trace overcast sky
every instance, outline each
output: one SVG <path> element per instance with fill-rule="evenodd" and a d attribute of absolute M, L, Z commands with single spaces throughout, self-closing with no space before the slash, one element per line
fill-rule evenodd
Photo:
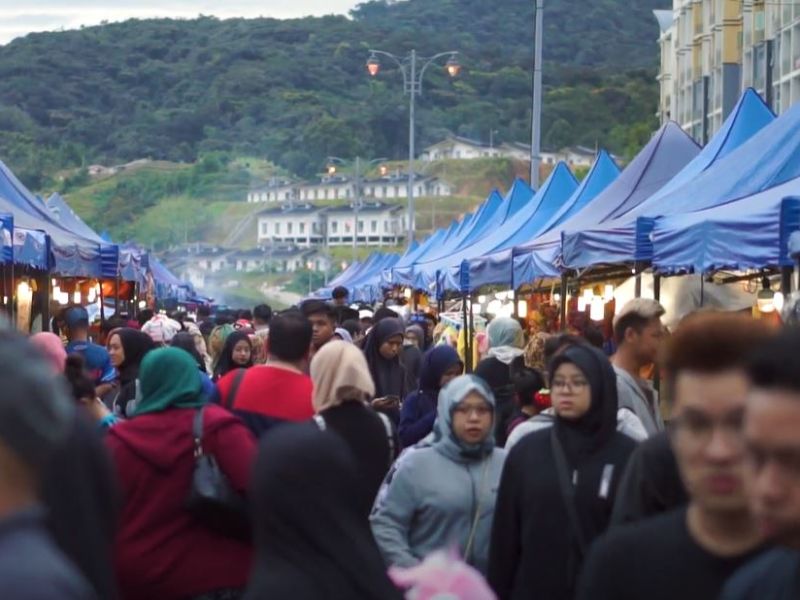
<path fill-rule="evenodd" d="M 345 14 L 357 4 L 360 0 L 0 0 L 0 44 L 4 44 L 17 37 L 33 32 L 78 28 L 82 25 L 96 25 L 103 21 L 118 21 L 130 18 L 150 18 L 157 17 L 194 18 L 200 14 L 216 16 L 220 18 L 241 17 L 264 17 L 287 18 L 336 13 Z"/>

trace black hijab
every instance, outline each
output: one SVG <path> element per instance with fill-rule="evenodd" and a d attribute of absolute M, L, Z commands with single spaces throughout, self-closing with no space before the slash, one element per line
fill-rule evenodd
<path fill-rule="evenodd" d="M 248 368 L 253 365 L 252 344 L 247 333 L 243 331 L 234 331 L 226 338 L 224 346 L 214 371 L 215 380 L 219 379 L 231 371 L 240 368 Z M 233 350 L 239 341 L 247 341 L 251 349 L 250 359 L 246 365 L 240 365 L 233 361 Z"/>
<path fill-rule="evenodd" d="M 400 599 L 403 595 L 389 582 L 384 564 L 366 521 L 353 501 L 353 492 L 360 484 L 353 455 L 338 435 L 306 425 L 286 425 L 263 439 L 254 472 L 253 502 L 257 559 L 245 600 L 290 597 L 294 600 Z"/>
<path fill-rule="evenodd" d="M 138 376 L 139 367 L 145 355 L 156 347 L 155 343 L 150 336 L 138 330 L 130 328 L 121 328 L 112 332 L 111 336 L 118 335 L 123 349 L 125 358 L 122 364 L 118 367 L 121 385 L 125 385 L 135 380 Z"/>
<path fill-rule="evenodd" d="M 616 376 L 608 359 L 601 351 L 587 345 L 576 345 L 566 349 L 552 360 L 550 368 L 550 381 L 553 381 L 554 373 L 561 364 L 570 363 L 576 366 L 584 375 L 590 385 L 591 403 L 588 412 L 577 420 L 568 420 L 557 417 L 555 421 L 555 429 L 568 460 L 573 468 L 577 468 L 583 461 L 608 443 L 616 432 L 618 402 Z"/>
<path fill-rule="evenodd" d="M 379 321 L 370 332 L 366 339 L 364 353 L 376 388 L 375 397 L 378 398 L 392 395 L 403 399 L 406 391 L 405 370 L 401 362 L 399 354 L 389 361 L 380 354 L 380 347 L 390 338 L 399 336 L 404 339 L 405 333 L 405 328 L 401 320 L 397 318 L 386 318 Z"/>
<path fill-rule="evenodd" d="M 198 365 L 198 368 L 204 373 L 208 373 L 204 361 L 196 347 L 194 335 L 188 332 L 178 332 L 173 338 L 170 345 L 184 350 L 190 354 L 194 358 Z"/>

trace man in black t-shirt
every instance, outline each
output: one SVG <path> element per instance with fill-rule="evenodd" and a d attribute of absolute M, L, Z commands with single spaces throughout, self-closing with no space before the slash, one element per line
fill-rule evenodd
<path fill-rule="evenodd" d="M 782 546 L 771 551 L 741 569 L 729 582 L 722 597 L 726 600 L 787 600 L 800 598 L 800 436 L 800 332 L 795 328 L 787 330 L 756 354 L 748 368 L 752 386 L 745 422 L 745 436 L 748 460 L 745 473 L 749 481 L 750 504 L 759 527 L 766 536 Z"/>
<path fill-rule="evenodd" d="M 763 538 L 749 512 L 744 487 L 744 438 L 741 430 L 749 388 L 744 362 L 751 350 L 769 335 L 763 323 L 742 316 L 718 313 L 703 313 L 686 318 L 669 341 L 663 367 L 670 376 L 675 398 L 675 411 L 670 440 L 689 499 L 688 505 L 658 516 L 612 530 L 595 544 L 589 552 L 579 584 L 578 598 L 582 600 L 670 599 L 703 600 L 717 598 L 727 578 L 743 564 L 761 552 Z"/>

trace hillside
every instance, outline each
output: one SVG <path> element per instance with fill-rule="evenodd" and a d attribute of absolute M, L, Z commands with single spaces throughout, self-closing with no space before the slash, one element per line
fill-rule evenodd
<path fill-rule="evenodd" d="M 464 67 L 462 77 L 450 82 L 439 68 L 429 71 L 419 109 L 418 144 L 437 140 L 448 131 L 485 140 L 494 129 L 498 141 L 528 140 L 533 1 L 527 0 L 409 0 L 402 2 L 374 1 L 363 4 L 349 18 L 332 16 L 281 21 L 272 19 L 216 19 L 132 21 L 57 33 L 33 34 L 0 48 L 0 156 L 35 190 L 56 187 L 52 174 L 61 169 L 95 163 L 112 164 L 143 158 L 191 163 L 213 152 L 263 157 L 294 173 L 307 176 L 320 170 L 327 155 L 403 157 L 407 150 L 407 111 L 400 75 L 387 65 L 380 77 L 370 81 L 363 67 L 371 46 L 401 54 L 414 47 L 423 54 L 459 49 Z M 629 155 L 650 135 L 658 92 L 654 80 L 658 29 L 650 10 L 670 5 L 670 0 L 548 0 L 546 8 L 544 138 L 547 147 L 571 144 L 602 145 L 621 155 Z"/>
<path fill-rule="evenodd" d="M 155 250 L 163 250 L 173 245 L 197 241 L 228 246 L 253 247 L 256 237 L 256 221 L 253 216 L 267 207 L 263 204 L 250 204 L 243 202 L 250 187 L 274 175 L 286 173 L 267 162 L 251 157 L 232 158 L 222 153 L 213 153 L 192 164 L 157 161 L 140 161 L 108 175 L 90 178 L 85 169 L 60 173 L 63 179 L 58 186 L 71 206 L 97 231 L 107 232 L 116 240 L 134 239 Z M 472 161 L 438 161 L 426 165 L 428 172 L 445 178 L 455 186 L 455 195 L 447 198 L 420 198 L 417 202 L 417 220 L 420 235 L 463 215 L 484 199 L 494 187 L 506 191 L 515 177 L 524 175 L 525 165 L 506 159 L 479 159 Z M 405 169 L 405 163 L 388 163 L 391 168 Z M 341 258 L 349 258 L 352 250 L 345 248 Z M 334 204 L 342 201 L 319 201 Z"/>

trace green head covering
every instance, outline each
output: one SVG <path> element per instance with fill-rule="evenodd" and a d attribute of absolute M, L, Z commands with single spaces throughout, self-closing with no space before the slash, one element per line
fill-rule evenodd
<path fill-rule="evenodd" d="M 141 364 L 139 372 L 139 381 L 141 397 L 135 415 L 164 411 L 169 408 L 194 408 L 202 406 L 206 400 L 201 392 L 202 386 L 196 362 L 189 353 L 182 349 L 169 347 L 155 350 L 146 355 Z"/>

